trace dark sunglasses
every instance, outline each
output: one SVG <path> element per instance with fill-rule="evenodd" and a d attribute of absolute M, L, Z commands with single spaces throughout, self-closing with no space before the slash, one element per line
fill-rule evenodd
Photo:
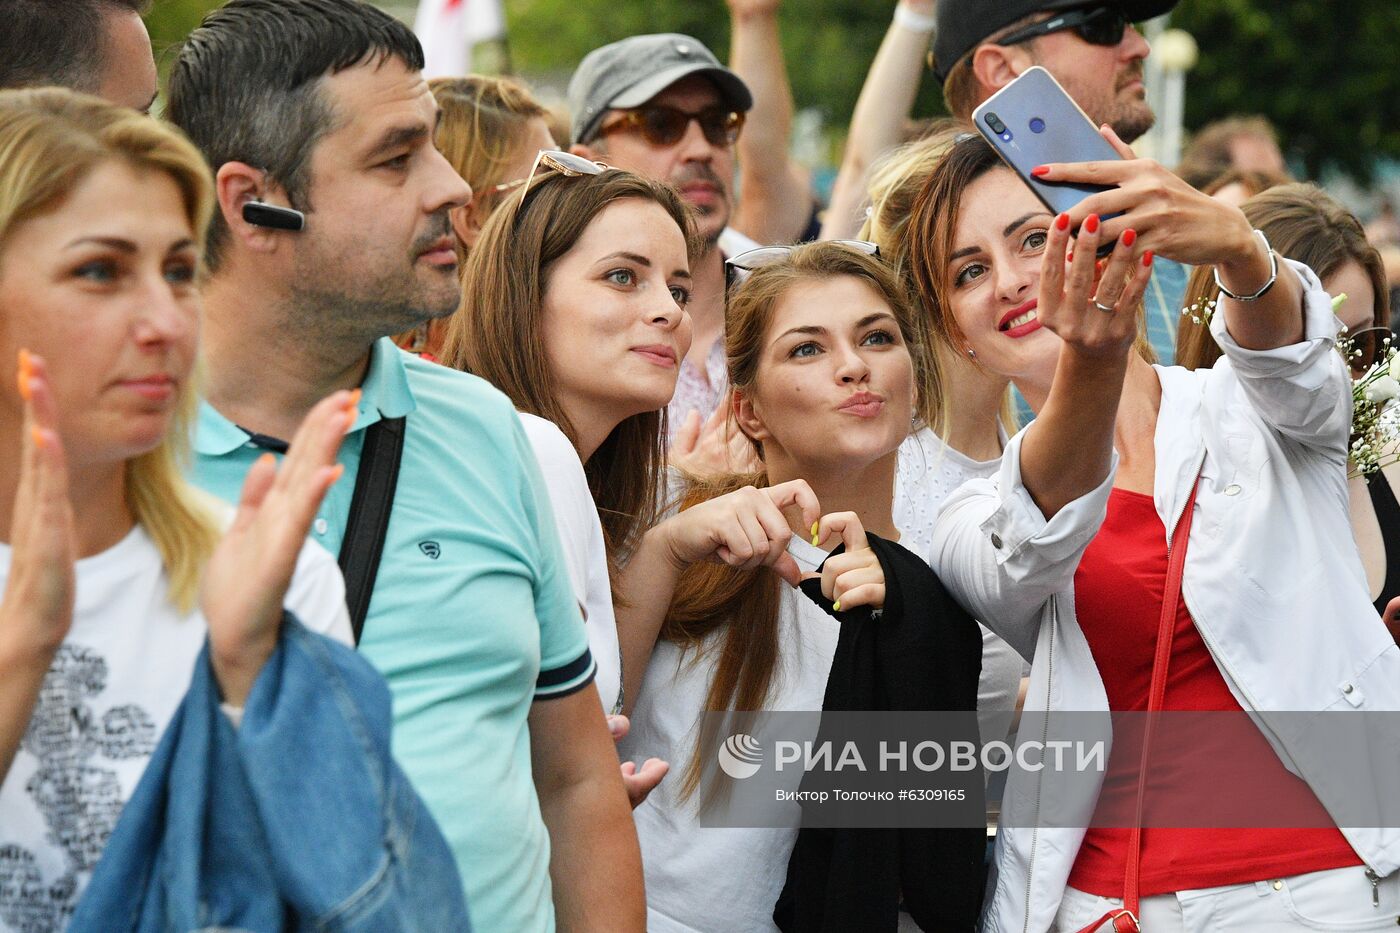
<path fill-rule="evenodd" d="M 754 270 L 786 260 L 797 246 L 768 246 L 749 250 L 739 254 L 725 263 L 726 287 L 731 288 L 744 282 Z M 846 239 L 826 241 L 838 244 L 877 258 L 881 255 L 878 245 L 869 241 Z"/>
<path fill-rule="evenodd" d="M 1129 20 L 1122 10 L 1113 6 L 1099 6 L 1072 10 L 1054 15 L 1047 19 L 1013 32 L 993 41 L 998 45 L 1007 46 L 1021 43 L 1060 31 L 1071 30 L 1088 43 L 1103 46 L 1115 46 L 1122 42 Z"/>
<path fill-rule="evenodd" d="M 638 132 L 650 145 L 659 147 L 674 145 L 685 135 L 692 120 L 698 122 L 705 137 L 710 144 L 717 147 L 726 147 L 734 144 L 745 122 L 745 114 L 718 107 L 709 108 L 694 113 L 663 105 L 650 105 L 621 111 L 621 118 L 600 129 L 600 137 L 621 131 Z"/>

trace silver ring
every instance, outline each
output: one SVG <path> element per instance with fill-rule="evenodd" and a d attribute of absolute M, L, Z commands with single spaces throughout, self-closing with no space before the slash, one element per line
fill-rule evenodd
<path fill-rule="evenodd" d="M 1098 301 L 1096 297 L 1091 300 L 1094 306 L 1105 313 L 1116 313 L 1116 308 L 1112 306 L 1107 306 Z"/>

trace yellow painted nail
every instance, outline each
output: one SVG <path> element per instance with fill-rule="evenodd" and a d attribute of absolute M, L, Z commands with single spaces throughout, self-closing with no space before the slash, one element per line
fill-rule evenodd
<path fill-rule="evenodd" d="M 819 536 L 814 533 L 812 537 L 812 546 L 819 546 Z"/>
<path fill-rule="evenodd" d="M 834 602 L 833 607 L 834 611 L 840 611 L 841 607 L 840 601 L 838 600 Z"/>
<path fill-rule="evenodd" d="M 811 528 L 811 533 L 814 538 L 817 537 L 819 530 L 819 521 L 815 521 Z"/>

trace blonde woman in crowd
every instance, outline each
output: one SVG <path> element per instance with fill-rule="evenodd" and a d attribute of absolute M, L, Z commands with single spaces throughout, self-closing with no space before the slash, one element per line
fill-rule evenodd
<path fill-rule="evenodd" d="M 503 202 L 518 197 L 538 151 L 557 148 L 549 126 L 550 114 L 523 83 L 508 77 L 473 75 L 432 79 L 428 84 L 442 112 L 436 138 L 437 147 L 472 189 L 472 202 L 450 211 L 460 268 L 464 275 L 469 255 L 491 213 Z M 441 354 L 449 319 L 437 319 L 395 339 L 402 347 L 436 360 Z"/>
<path fill-rule="evenodd" d="M 159 819 L 155 812 L 124 813 L 173 718 L 187 716 L 177 744 L 200 713 L 181 709 L 204 648 L 226 713 L 236 724 L 250 696 L 266 711 L 271 689 L 258 679 L 266 661 L 290 642 L 325 656 L 329 648 L 302 641 L 305 630 L 350 642 L 342 579 L 330 555 L 305 538 L 321 498 L 340 475 L 334 459 L 356 401 L 350 392 L 335 392 L 311 411 L 280 468 L 268 457 L 249 472 L 236 513 L 198 492 L 182 478 L 197 397 L 194 377 L 200 322 L 199 276 L 204 234 L 213 206 L 212 182 L 200 153 L 175 130 L 135 112 L 63 90 L 0 92 L 0 358 L 18 361 L 18 376 L 0 384 L 0 584 L 0 931 L 54 930 L 66 926 L 113 834 L 129 820 Z M 365 760 L 369 742 L 339 744 L 324 737 L 360 729 L 370 742 L 380 731 L 353 716 L 359 695 L 327 716 L 325 706 L 278 700 L 277 711 L 302 734 L 319 737 L 317 761 Z M 425 851 L 443 857 L 418 878 L 448 879 L 444 888 L 420 887 L 419 917 L 461 918 L 460 883 L 442 838 L 419 805 L 413 866 L 421 872 Z M 180 913 L 187 882 L 215 877 L 219 869 L 202 862 L 168 883 L 168 902 L 156 903 L 113 879 L 136 865 L 113 865 L 103 889 L 132 917 L 174 928 L 195 920 Z M 212 905 L 200 920 L 232 922 L 258 900 L 258 880 L 243 880 L 241 903 Z M 330 779 L 292 754 L 283 758 L 298 774 L 262 773 L 259 778 L 299 782 Z M 365 803 L 388 807 L 383 795 L 401 793 L 394 777 L 384 772 Z M 347 648 L 335 660 L 376 685 L 380 679 Z M 188 787 L 189 774 L 171 794 L 205 795 L 219 807 L 230 791 Z M 343 865 L 310 886 L 318 897 L 351 873 Z M 312 813 L 301 825 L 332 841 L 337 831 Z M 278 915 L 311 919 L 301 901 L 275 904 Z M 315 693 L 347 689 L 343 678 L 299 686 Z M 179 815 L 170 813 L 170 832 L 154 845 L 178 845 Z M 123 856 L 151 855 L 128 832 Z M 340 792 L 358 794 L 367 789 L 347 773 Z M 260 718 L 254 730 L 269 742 L 268 723 Z M 429 828 L 438 849 L 420 847 Z"/>

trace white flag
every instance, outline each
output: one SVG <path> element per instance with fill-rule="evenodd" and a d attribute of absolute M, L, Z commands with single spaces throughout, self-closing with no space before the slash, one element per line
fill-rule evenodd
<path fill-rule="evenodd" d="M 505 36 L 505 18 L 501 0 L 420 0 L 414 29 L 423 47 L 426 61 L 423 73 L 425 78 L 466 75 L 470 72 L 472 47 L 478 42 Z"/>

